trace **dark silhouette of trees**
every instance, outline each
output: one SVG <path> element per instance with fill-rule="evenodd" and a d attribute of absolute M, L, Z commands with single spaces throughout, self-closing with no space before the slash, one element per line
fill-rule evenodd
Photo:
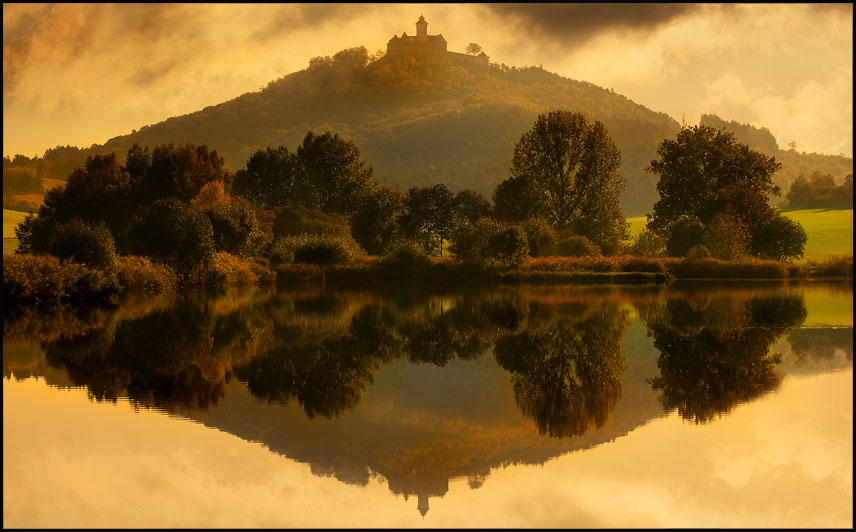
<path fill-rule="evenodd" d="M 381 255 L 389 251 L 393 245 L 401 236 L 402 231 L 398 221 L 404 207 L 404 195 L 387 187 L 379 187 L 376 192 L 365 197 L 361 204 L 350 220 L 351 234 L 356 242 L 366 251 L 371 254 Z"/>
<path fill-rule="evenodd" d="M 837 185 L 832 175 L 815 172 L 808 178 L 802 175 L 798 176 L 791 185 L 786 197 L 788 209 L 849 209 L 853 207 L 853 181 L 852 173 L 847 175 L 841 185 Z"/>
<path fill-rule="evenodd" d="M 296 152 L 299 183 L 309 190 L 309 203 L 306 207 L 316 207 L 327 213 L 335 212 L 349 215 L 356 212 L 362 200 L 373 192 L 376 187 L 371 166 L 367 167 L 361 158 L 360 152 L 354 142 L 328 132 L 318 136 L 309 131 Z"/>
<path fill-rule="evenodd" d="M 774 158 L 752 150 L 747 145 L 738 143 L 731 133 L 703 125 L 683 128 L 674 140 L 664 140 L 658 150 L 659 159 L 651 161 L 648 171 L 658 176 L 657 190 L 660 195 L 648 220 L 648 227 L 666 239 L 670 254 L 683 256 L 694 246 L 703 244 L 694 231 L 686 232 L 696 223 L 701 225 L 703 235 L 717 218 L 727 214 L 737 225 L 744 226 L 753 240 L 749 250 L 755 256 L 767 258 L 800 257 L 805 245 L 800 246 L 801 232 L 798 225 L 777 220 L 782 217 L 769 202 L 768 195 L 778 195 L 780 191 L 773 181 L 773 175 L 781 166 Z M 776 235 L 771 238 L 769 230 L 776 230 Z"/>
<path fill-rule="evenodd" d="M 129 231 L 131 246 L 134 253 L 164 262 L 176 268 L 179 273 L 191 275 L 209 261 L 215 250 L 214 236 L 211 223 L 207 216 L 175 198 L 165 198 L 155 202 L 148 207 L 133 221 Z"/>
<path fill-rule="evenodd" d="M 510 179 L 498 186 L 495 197 L 497 216 L 516 216 L 510 220 L 521 221 L 532 216 L 544 216 L 557 229 L 568 229 L 591 240 L 608 253 L 616 251 L 626 232 L 626 224 L 620 207 L 620 195 L 627 185 L 618 172 L 621 161 L 620 154 L 600 121 L 589 123 L 582 114 L 563 111 L 554 111 L 538 117 L 532 129 L 523 135 L 515 147 Z"/>
<path fill-rule="evenodd" d="M 274 148 L 268 147 L 263 150 L 258 150 L 252 154 L 244 167 L 236 172 L 234 183 L 232 190 L 234 194 L 242 196 L 266 209 L 287 205 L 302 205 L 308 203 L 309 191 L 304 189 L 305 184 L 297 181 L 297 155 L 293 153 L 285 146 Z"/>
<path fill-rule="evenodd" d="M 628 322 L 625 312 L 616 304 L 604 304 L 596 308 L 585 305 L 575 309 L 582 315 L 574 316 L 549 316 L 545 319 L 530 311 L 528 328 L 522 332 L 505 336 L 497 341 L 495 351 L 497 362 L 511 373 L 516 402 L 523 412 L 534 421 L 540 433 L 559 438 L 581 435 L 591 428 L 603 426 L 621 395 L 621 375 L 628 363 L 621 353 L 621 340 Z"/>
<path fill-rule="evenodd" d="M 206 145 L 196 146 L 189 144 L 176 145 L 170 144 L 156 146 L 151 155 L 151 165 L 146 168 L 140 186 L 141 195 L 146 203 L 153 202 L 163 198 L 174 197 L 186 202 L 197 196 L 204 185 L 213 181 L 223 182 L 227 190 L 230 186 L 233 176 L 226 166 L 224 160 L 216 151 L 209 151 Z M 141 172 L 140 166 L 148 157 L 141 157 L 137 150 L 132 161 L 135 172 Z"/>
<path fill-rule="evenodd" d="M 450 237 L 451 232 L 454 227 L 454 194 L 443 184 L 438 184 L 431 187 L 413 187 L 409 189 L 404 199 L 404 212 L 400 219 L 400 223 L 406 237 L 421 243 L 429 254 L 442 256 L 442 242 Z"/>
<path fill-rule="evenodd" d="M 654 345 L 660 352 L 658 363 L 660 374 L 651 379 L 652 388 L 661 391 L 661 402 L 666 410 L 677 409 L 682 418 L 699 423 L 705 423 L 729 411 L 736 405 L 758 397 L 776 388 L 782 379 L 775 371 L 775 366 L 781 359 L 780 355 L 770 352 L 769 348 L 776 339 L 803 322 L 806 316 L 806 308 L 801 296 L 779 295 L 743 298 L 727 295 L 709 298 L 668 300 L 660 313 L 647 314 L 647 324 L 654 338 Z"/>

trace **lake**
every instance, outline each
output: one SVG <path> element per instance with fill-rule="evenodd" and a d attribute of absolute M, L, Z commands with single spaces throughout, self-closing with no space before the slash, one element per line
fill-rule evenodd
<path fill-rule="evenodd" d="M 637 286 L 509 287 L 483 292 L 434 294 L 245 289 L 216 294 L 133 296 L 113 309 L 31 311 L 3 320 L 3 523 L 5 527 L 727 527 L 851 527 L 853 514 L 853 282 L 824 283 L 733 282 Z"/>

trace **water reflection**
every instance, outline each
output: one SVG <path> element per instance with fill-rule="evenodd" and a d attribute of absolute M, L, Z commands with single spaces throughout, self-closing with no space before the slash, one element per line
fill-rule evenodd
<path fill-rule="evenodd" d="M 451 478 L 464 477 L 473 490 L 484 484 L 492 468 L 511 463 L 540 463 L 567 452 L 608 442 L 673 409 L 698 424 L 709 421 L 778 387 L 782 377 L 775 341 L 788 337 L 794 356 L 815 360 L 817 369 L 839 349 L 852 364 L 852 314 L 848 329 L 798 329 L 808 316 L 802 289 L 782 286 L 566 287 L 513 288 L 484 293 L 415 297 L 359 293 L 242 291 L 207 297 L 162 296 L 125 301 L 118 309 L 22 315 L 4 322 L 4 376 L 42 376 L 58 386 L 84 386 L 96 401 L 113 401 L 126 396 L 135 406 L 158 409 L 197 420 L 311 465 L 314 474 L 331 475 L 349 484 L 366 485 L 374 475 L 381 475 L 394 493 L 416 496 L 420 511 L 428 511 L 428 497 L 444 495 Z M 41 342 L 40 351 L 22 348 L 31 341 Z"/>
<path fill-rule="evenodd" d="M 698 423 L 707 422 L 727 412 L 737 404 L 751 400 L 776 388 L 781 383 L 781 375 L 774 370 L 782 355 L 769 349 L 776 339 L 805 320 L 807 313 L 802 295 L 789 293 L 769 294 L 702 293 L 689 297 L 658 302 L 640 311 L 654 339 L 654 345 L 660 353 L 657 364 L 661 373 L 650 380 L 652 388 L 661 392 L 660 400 L 666 410 L 676 409 L 683 418 Z"/>
<path fill-rule="evenodd" d="M 496 359 L 501 366 L 512 373 L 512 383 L 517 404 L 525 414 L 534 420 L 540 433 L 555 437 L 577 436 L 585 433 L 591 426 L 602 427 L 621 395 L 621 373 L 627 368 L 627 362 L 620 352 L 621 341 L 628 322 L 627 311 L 616 303 L 607 302 L 600 305 L 573 304 L 547 307 L 534 303 L 525 331 L 500 337 L 496 343 Z"/>

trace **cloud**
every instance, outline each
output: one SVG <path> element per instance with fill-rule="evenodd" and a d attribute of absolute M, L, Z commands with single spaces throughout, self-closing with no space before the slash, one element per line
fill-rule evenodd
<path fill-rule="evenodd" d="M 560 42 L 566 45 L 580 45 L 599 35 L 620 32 L 649 33 L 674 20 L 692 14 L 698 10 L 700 6 L 689 4 L 645 4 L 489 4 L 485 7 L 492 14 L 515 26 L 515 32 L 525 32 L 529 38 L 540 40 L 546 39 Z"/>

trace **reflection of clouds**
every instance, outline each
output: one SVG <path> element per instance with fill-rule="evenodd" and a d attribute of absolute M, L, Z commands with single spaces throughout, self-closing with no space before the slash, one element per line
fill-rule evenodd
<path fill-rule="evenodd" d="M 517 466 L 492 472 L 490 480 L 475 495 L 460 484 L 453 483 L 443 502 L 478 513 L 493 513 L 500 526 L 550 527 L 738 527 L 848 527 L 852 521 L 852 424 L 844 423 L 839 410 L 842 404 L 852 416 L 852 370 L 802 379 L 788 379 L 777 393 L 735 409 L 729 416 L 707 425 L 690 425 L 676 414 L 652 421 L 609 444 L 585 451 L 567 454 L 537 467 Z M 493 509 L 511 507 L 507 513 L 497 513 Z M 513 484 L 514 496 L 508 491 Z"/>

